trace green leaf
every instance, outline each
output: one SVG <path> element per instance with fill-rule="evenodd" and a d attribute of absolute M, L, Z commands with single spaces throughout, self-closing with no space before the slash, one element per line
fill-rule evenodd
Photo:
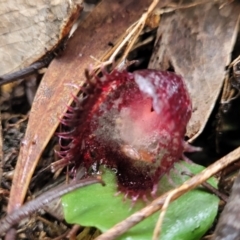
<path fill-rule="evenodd" d="M 139 201 L 131 208 L 132 201 L 128 199 L 124 200 L 123 194 L 116 196 L 116 184 L 115 175 L 110 170 L 104 169 L 103 180 L 107 183 L 105 187 L 98 185 L 92 185 L 78 190 L 64 196 L 62 200 L 65 218 L 68 223 L 75 223 L 85 226 L 93 226 L 104 232 L 119 222 L 123 220 L 135 212 L 146 206 L 146 203 Z M 219 199 L 200 187 L 200 188 L 191 191 L 170 204 L 164 219 L 161 235 L 161 240 L 195 240 L 200 239 L 211 226 L 217 213 Z M 180 185 L 189 178 L 185 175 L 181 175 L 182 171 L 195 174 L 205 169 L 199 165 L 182 162 L 175 164 L 175 168 L 171 171 L 169 176 L 164 176 L 160 181 L 158 195 Z M 155 225 L 159 216 L 159 212 L 157 212 L 134 227 L 118 239 L 139 240 L 151 239 Z M 208 182 L 216 188 L 217 182 L 213 178 Z"/>

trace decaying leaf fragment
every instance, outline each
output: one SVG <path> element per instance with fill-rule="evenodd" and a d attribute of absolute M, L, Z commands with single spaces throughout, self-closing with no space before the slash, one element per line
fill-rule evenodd
<path fill-rule="evenodd" d="M 165 14 L 162 16 L 156 39 L 154 53 L 149 64 L 149 68 L 164 69 L 174 68 L 175 72 L 183 76 L 185 80 L 193 102 L 193 113 L 187 129 L 187 135 L 191 138 L 202 131 L 214 106 L 222 85 L 224 78 L 226 66 L 229 64 L 231 51 L 235 42 L 237 31 L 240 3 L 236 1 L 223 5 L 214 1 L 208 1 L 210 2 L 183 9 L 179 8 L 173 12 Z"/>
<path fill-rule="evenodd" d="M 36 1 L 16 0 L 10 0 L 6 1 L 0 1 L 0 14 L 1 18 L 0 25 L 0 76 L 20 69 L 27 66 L 40 59 L 50 51 L 54 50 L 60 42 L 62 40 L 67 36 L 73 24 L 78 17 L 81 9 L 82 0 L 75 0 L 71 1 L 67 0 L 52 0 L 48 1 L 40 0 Z"/>

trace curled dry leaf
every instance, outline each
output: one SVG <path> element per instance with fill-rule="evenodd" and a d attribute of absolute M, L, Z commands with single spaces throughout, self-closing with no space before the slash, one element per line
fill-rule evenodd
<path fill-rule="evenodd" d="M 31 64 L 37 61 L 50 51 L 54 50 L 63 39 L 68 36 L 68 34 L 73 24 L 78 17 L 81 9 L 82 0 L 75 0 L 71 1 L 67 0 L 57 1 L 44 1 L 42 0 L 34 2 L 21 0 L 22 1 L 12 0 L 0 2 L 0 13 L 1 17 L 0 30 L 0 76 L 18 70 Z"/>
<path fill-rule="evenodd" d="M 231 52 L 236 39 L 240 4 L 236 1 L 224 5 L 220 10 L 220 5 L 213 1 L 184 9 L 176 9 L 175 12 L 169 13 L 162 16 L 156 39 L 154 53 L 148 68 L 160 69 L 165 70 L 171 67 L 186 80 L 186 84 L 191 96 L 193 104 L 193 113 L 187 129 L 187 135 L 191 138 L 195 135 L 201 133 L 211 113 L 222 86 L 225 75 L 225 67 L 229 64 Z"/>
<path fill-rule="evenodd" d="M 22 204 L 28 187 L 29 182 L 42 152 L 58 125 L 61 117 L 66 109 L 66 105 L 72 101 L 72 95 L 77 95 L 78 89 L 69 85 L 81 85 L 84 79 L 84 72 L 90 65 L 94 61 L 89 57 L 92 55 L 96 58 L 101 60 L 107 51 L 111 50 L 111 45 L 116 43 L 119 38 L 133 23 L 137 21 L 144 11 L 150 4 L 152 0 L 139 0 L 137 5 L 135 0 L 126 0 L 119 2 L 109 0 L 105 0 L 100 3 L 79 27 L 69 41 L 66 49 L 60 58 L 54 59 L 43 78 L 33 103 L 31 112 L 29 119 L 27 131 L 21 147 L 11 190 L 8 208 L 8 212 L 11 212 Z"/>

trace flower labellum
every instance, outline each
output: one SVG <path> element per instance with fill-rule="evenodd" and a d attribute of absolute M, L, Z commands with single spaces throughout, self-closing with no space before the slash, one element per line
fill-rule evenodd
<path fill-rule="evenodd" d="M 181 77 L 172 72 L 152 70 L 141 70 L 130 73 L 126 71 L 119 71 L 115 70 L 109 74 L 104 73 L 102 78 L 95 78 L 95 82 L 86 85 L 83 96 L 77 101 L 75 108 L 70 107 L 68 112 L 62 121 L 63 124 L 73 127 L 73 132 L 59 134 L 61 138 L 69 138 L 71 141 L 66 149 L 59 153 L 66 161 L 75 163 L 75 167 L 84 166 L 88 171 L 94 165 L 104 165 L 111 169 L 115 169 L 116 171 L 118 190 L 124 193 L 133 199 L 140 197 L 144 198 L 151 194 L 154 195 L 156 191 L 156 187 L 160 178 L 172 168 L 174 163 L 180 159 L 185 149 L 186 144 L 183 140 L 187 124 L 190 118 L 192 109 L 190 98 L 183 81 Z"/>

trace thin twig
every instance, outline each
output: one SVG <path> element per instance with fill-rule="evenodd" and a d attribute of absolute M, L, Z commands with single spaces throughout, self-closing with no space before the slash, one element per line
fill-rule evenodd
<path fill-rule="evenodd" d="M 148 17 L 152 12 L 159 2 L 159 0 L 153 0 L 153 1 L 149 7 L 147 11 L 148 12 L 143 13 L 141 17 L 136 24 L 132 30 L 128 35 L 122 42 L 119 47 L 123 47 L 127 41 L 131 41 L 130 42 L 122 58 L 123 59 L 125 59 L 128 53 L 132 47 L 140 33 L 141 33 Z M 117 51 L 115 51 L 109 60 L 113 62 L 117 54 Z"/>
<path fill-rule="evenodd" d="M 240 147 L 239 147 L 210 166 L 192 178 L 188 180 L 178 188 L 170 191 L 161 196 L 155 200 L 150 204 L 144 208 L 128 217 L 128 218 L 117 224 L 112 228 L 95 239 L 98 240 L 110 240 L 115 239 L 137 224 L 157 211 L 160 210 L 165 201 L 169 195 L 174 193 L 171 200 L 172 201 L 183 195 L 185 193 L 195 188 L 204 182 L 215 174 L 223 169 L 230 164 L 238 160 L 240 156 Z"/>
<path fill-rule="evenodd" d="M 228 69 L 229 69 L 239 62 L 240 60 L 240 55 L 236 58 L 229 64 Z"/>
<path fill-rule="evenodd" d="M 47 54 L 44 58 L 23 69 L 18 70 L 18 71 L 0 76 L 0 86 L 6 84 L 20 79 L 25 78 L 33 74 L 34 74 L 38 73 L 38 69 L 39 70 L 49 65 L 49 64 L 55 56 L 54 52 L 50 54 Z"/>
<path fill-rule="evenodd" d="M 70 192 L 82 187 L 97 183 L 99 183 L 103 184 L 103 182 L 101 179 L 90 177 L 92 178 L 90 178 L 74 181 L 67 185 L 62 185 L 55 188 L 45 193 L 33 200 L 27 203 L 20 208 L 13 212 L 9 214 L 4 218 L 0 220 L 0 235 L 7 231 L 14 225 L 18 223 L 23 219 L 44 206 L 45 205 L 54 200 Z"/>
<path fill-rule="evenodd" d="M 172 193 L 168 195 L 162 207 L 162 209 L 160 213 L 159 217 L 154 230 L 153 237 L 152 239 L 154 240 L 158 240 L 161 232 L 161 228 L 164 218 L 165 215 L 168 207 L 174 194 L 176 194 L 176 191 L 173 191 Z"/>
<path fill-rule="evenodd" d="M 160 0 L 153 0 L 147 11 L 143 13 L 139 20 L 130 26 L 129 31 L 129 32 L 119 44 L 109 58 L 109 59 L 103 62 L 100 61 L 101 63 L 95 66 L 94 69 L 97 69 L 102 67 L 105 65 L 112 64 L 115 60 L 116 57 L 126 44 L 128 43 L 123 55 L 121 58 L 122 60 L 125 59 L 142 30 L 148 17 L 157 5 L 158 4 Z M 94 58 L 93 56 L 90 57 Z M 99 60 L 96 61 L 99 62 Z M 121 60 L 120 63 L 122 62 Z"/>
<path fill-rule="evenodd" d="M 212 193 L 219 197 L 219 198 L 225 202 L 229 201 L 228 200 L 228 197 L 224 194 L 221 193 L 221 191 L 220 193 L 218 189 L 214 187 L 210 184 L 207 182 L 203 182 L 201 185 L 207 189 L 205 190 L 207 190 Z M 182 175 L 186 175 L 190 177 L 193 177 L 194 175 L 195 174 L 184 172 L 182 172 Z"/>

